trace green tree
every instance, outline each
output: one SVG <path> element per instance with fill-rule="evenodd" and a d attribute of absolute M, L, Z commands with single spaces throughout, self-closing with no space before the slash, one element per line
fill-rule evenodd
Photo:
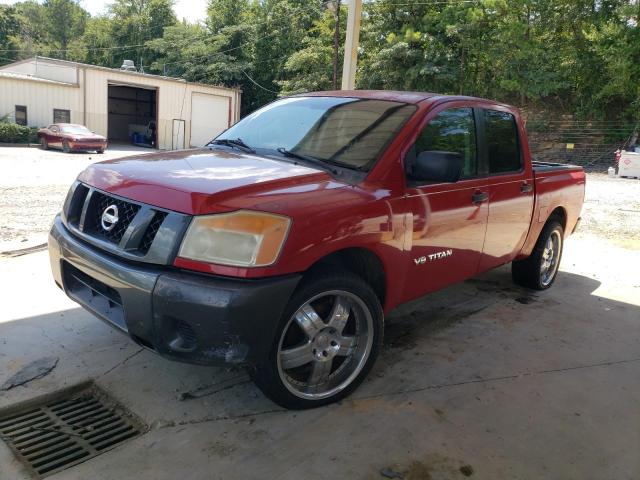
<path fill-rule="evenodd" d="M 74 0 L 45 0 L 43 4 L 45 21 L 46 39 L 48 43 L 48 47 L 54 50 L 59 50 L 59 57 L 63 59 L 67 58 L 67 54 L 66 50 L 70 47 L 72 43 L 78 46 L 76 40 L 80 38 L 83 34 L 88 16 L 87 12 Z"/>
<path fill-rule="evenodd" d="M 114 45 L 112 34 L 113 26 L 113 20 L 105 15 L 90 18 L 87 22 L 83 36 L 81 40 L 84 47 L 83 56 L 81 60 L 86 63 L 116 68 L 120 66 L 121 56 L 127 54 L 129 50 L 113 49 Z"/>
<path fill-rule="evenodd" d="M 252 42 L 250 44 L 251 67 L 249 72 L 251 76 L 260 87 L 250 81 L 244 80 L 243 87 L 245 93 L 247 111 L 251 111 L 275 99 L 278 94 L 274 93 L 283 89 L 282 93 L 286 93 L 288 87 L 282 85 L 291 75 L 286 66 L 291 56 L 301 49 L 315 24 L 321 18 L 324 8 L 321 1 L 297 0 L 266 0 L 262 3 L 254 2 L 248 20 L 254 25 Z"/>
<path fill-rule="evenodd" d="M 0 65 L 7 63 L 13 60 L 15 57 L 16 52 L 12 51 L 18 48 L 13 37 L 19 33 L 19 22 L 14 8 L 0 4 Z"/>
<path fill-rule="evenodd" d="M 302 48 L 296 51 L 289 57 L 284 65 L 284 78 L 278 81 L 282 88 L 283 94 L 288 94 L 318 90 L 328 90 L 332 89 L 333 74 L 335 19 L 334 10 L 330 8 L 325 8 L 307 31 L 306 35 L 301 39 Z M 340 32 L 345 32 L 346 22 L 346 7 L 340 17 L 341 21 Z M 342 46 L 338 52 L 341 60 L 344 51 Z M 340 44 L 343 45 L 345 35 L 342 35 Z M 338 61 L 339 67 L 342 62 Z M 339 69 L 338 75 L 342 74 Z"/>
<path fill-rule="evenodd" d="M 138 67 L 150 66 L 158 57 L 152 50 L 145 47 L 146 42 L 163 36 L 164 28 L 176 24 L 176 18 L 172 9 L 174 0 L 115 0 L 110 7 L 112 44 L 118 46 L 130 48 L 114 50 L 113 59 L 118 64 L 125 59 L 132 59 L 136 61 Z"/>

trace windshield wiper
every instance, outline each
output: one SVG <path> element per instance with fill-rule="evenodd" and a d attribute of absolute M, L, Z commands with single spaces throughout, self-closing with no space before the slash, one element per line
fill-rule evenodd
<path fill-rule="evenodd" d="M 240 137 L 236 139 L 216 139 L 209 143 L 210 146 L 211 144 L 218 145 L 222 145 L 237 148 L 245 152 L 250 153 L 256 153 L 255 150 L 245 143 Z"/>
<path fill-rule="evenodd" d="M 294 158 L 318 165 L 324 168 L 337 175 L 339 172 L 328 165 L 324 160 L 314 157 L 297 153 L 282 147 L 275 149 L 283 155 L 287 157 Z"/>

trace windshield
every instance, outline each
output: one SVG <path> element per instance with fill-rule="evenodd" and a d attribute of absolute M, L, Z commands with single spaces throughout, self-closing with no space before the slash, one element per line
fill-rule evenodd
<path fill-rule="evenodd" d="M 91 133 L 86 127 L 78 125 L 70 125 L 66 126 L 61 126 L 61 131 L 65 133 L 76 134 L 82 134 Z"/>
<path fill-rule="evenodd" d="M 293 97 L 274 102 L 248 116 L 217 137 L 216 140 L 235 140 L 239 139 L 254 150 L 266 149 L 276 152 L 280 149 L 324 161 L 366 171 L 370 169 L 394 135 L 416 110 L 415 106 L 404 103 L 383 100 L 331 97 Z"/>

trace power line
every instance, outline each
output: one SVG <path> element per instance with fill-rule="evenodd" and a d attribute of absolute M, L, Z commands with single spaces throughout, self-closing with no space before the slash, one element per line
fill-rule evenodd
<path fill-rule="evenodd" d="M 252 78 L 243 70 L 242 69 L 242 73 L 254 84 L 261 89 L 271 93 L 278 94 L 281 92 L 274 91 L 267 88 L 263 86 L 258 83 Z"/>
<path fill-rule="evenodd" d="M 376 5 L 377 6 L 413 6 L 420 5 L 424 6 L 435 5 L 455 5 L 475 3 L 479 3 L 479 0 L 453 0 L 449 1 L 441 0 L 435 0 L 430 2 L 415 2 L 397 3 L 377 2 L 363 3 L 363 7 L 367 5 L 367 7 Z"/>
<path fill-rule="evenodd" d="M 201 79 L 207 76 L 209 74 L 205 73 L 203 75 L 197 76 L 186 82 L 184 88 L 183 92 L 182 107 L 183 107 L 186 100 L 187 87 L 189 82 L 196 82 Z M 243 74 L 251 81 L 264 90 L 274 93 L 278 94 L 279 93 L 268 89 L 264 87 L 256 82 L 243 70 Z M 232 49 L 229 49 L 229 51 L 236 49 L 248 44 L 256 41 L 255 38 L 254 40 L 245 42 Z M 328 4 L 333 2 L 333 0 L 325 0 L 319 5 L 320 9 Z M 205 56 L 205 58 L 209 58 L 212 56 L 219 55 L 227 52 L 215 52 L 210 55 Z M 274 30 L 260 39 L 266 38 L 281 30 Z M 301 10 L 309 10 L 312 8 L 317 8 L 314 6 L 310 6 Z M 266 24 L 268 21 L 264 21 L 255 25 Z M 191 58 L 191 60 L 183 62 L 181 63 L 186 63 L 196 60 Z M 181 114 L 180 118 L 182 118 L 182 108 L 181 109 Z M 292 15 L 289 15 L 289 18 L 292 18 Z M 172 64 L 178 63 L 177 61 Z"/>
<path fill-rule="evenodd" d="M 74 52 L 83 50 L 88 51 L 98 51 L 121 50 L 135 49 L 144 47 L 149 48 L 147 43 L 157 39 L 152 39 L 142 44 L 138 44 L 106 47 L 80 47 L 61 49 L 56 49 L 40 48 L 50 52 L 54 52 L 58 53 L 63 52 Z M 39 49 L 0 49 L 0 52 L 27 53 L 32 53 Z M 279 32 L 279 30 L 276 30 L 262 37 L 252 40 L 255 41 L 265 38 Z M 334 1 L 332 0 L 325 0 L 317 6 L 321 8 Z M 186 46 L 195 39 L 192 38 L 188 40 L 180 46 Z M 262 25 L 268 23 L 269 19 L 255 24 L 256 25 Z M 302 9 L 304 10 L 308 10 L 316 7 L 312 5 Z M 178 46 L 176 42 L 167 42 L 171 45 L 176 47 Z M 206 38 L 210 35 L 206 34 L 199 38 Z M 240 48 L 239 45 L 238 47 L 234 47 L 234 49 Z M 172 62 L 176 64 L 180 62 Z"/>
<path fill-rule="evenodd" d="M 83 50 L 86 51 L 98 51 L 121 50 L 132 50 L 137 48 L 146 47 L 148 48 L 148 42 L 159 39 L 155 38 L 149 40 L 143 44 L 139 44 L 105 47 L 90 47 L 80 46 L 72 48 L 60 49 L 52 49 L 44 47 L 28 49 L 0 49 L 0 52 L 8 52 L 31 53 L 38 50 L 45 50 L 48 52 L 54 52 L 58 53 L 63 52 L 75 52 Z M 181 46 L 180 47 L 186 46 L 195 39 L 192 38 L 185 41 L 179 42 L 166 42 L 175 47 Z M 207 37 L 206 33 L 198 37 L 203 39 Z"/>

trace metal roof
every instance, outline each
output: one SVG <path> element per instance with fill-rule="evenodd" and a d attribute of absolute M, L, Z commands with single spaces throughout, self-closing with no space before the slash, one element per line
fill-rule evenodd
<path fill-rule="evenodd" d="M 34 81 L 43 83 L 59 85 L 66 86 L 77 87 L 78 85 L 74 83 L 70 83 L 53 80 L 43 78 L 34 76 L 29 74 L 3 71 L 0 70 L 0 78 L 7 78 L 19 80 L 23 80 Z"/>
<path fill-rule="evenodd" d="M 6 65 L 0 66 L 0 72 L 10 66 L 34 61 L 36 62 L 41 61 L 44 63 L 50 63 L 77 67 L 81 68 L 115 72 L 121 74 L 129 75 L 166 81 L 178 82 L 184 84 L 197 85 L 210 88 L 215 88 L 239 92 L 243 92 L 240 88 L 209 84 L 198 82 L 190 82 L 185 79 L 153 74 L 144 73 L 133 71 L 122 70 L 118 68 L 112 68 L 72 61 L 39 56 L 35 56 Z M 69 85 L 63 82 L 50 81 L 54 83 Z M 28 76 L 34 79 L 39 77 Z"/>

